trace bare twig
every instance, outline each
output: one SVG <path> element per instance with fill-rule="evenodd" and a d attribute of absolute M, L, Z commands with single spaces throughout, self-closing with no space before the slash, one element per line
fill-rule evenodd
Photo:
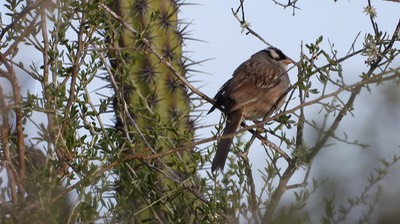
<path fill-rule="evenodd" d="M 311 171 L 311 166 L 312 168 L 311 164 L 307 167 L 306 174 L 305 173 L 303 181 L 302 183 L 294 184 L 290 185 L 286 187 L 286 190 L 289 190 L 299 188 L 306 187 L 308 183 L 308 179 Z"/>
<path fill-rule="evenodd" d="M 352 44 L 351 47 L 350 47 L 348 52 L 347 53 L 348 56 L 350 53 L 355 51 L 355 44 L 358 38 L 361 33 L 361 31 L 359 32 L 358 33 L 354 39 Z"/>
<path fill-rule="evenodd" d="M 245 34 L 251 34 L 260 40 L 265 44 L 270 47 L 273 47 L 273 45 L 268 42 L 260 36 L 260 35 L 250 28 L 250 26 L 249 22 L 245 20 L 245 16 L 244 7 L 243 2 L 244 4 L 244 0 L 240 0 L 240 4 L 236 10 L 235 10 L 232 8 L 231 10 L 234 16 L 239 22 L 243 30 L 247 30 L 247 33 Z M 239 17 L 239 13 L 240 11 L 241 15 L 242 18 Z"/>
<path fill-rule="evenodd" d="M 258 211 L 257 195 L 256 195 L 254 179 L 252 173 L 251 165 L 250 165 L 248 157 L 248 153 L 247 153 L 249 149 L 256 137 L 256 136 L 258 132 L 253 134 L 252 138 L 247 142 L 245 149 L 245 153 L 238 153 L 238 154 L 242 159 L 244 164 L 244 168 L 245 174 L 247 177 L 247 183 L 249 190 L 250 188 L 249 197 L 249 206 L 252 212 L 252 216 L 254 220 L 255 221 L 251 223 L 259 224 Z"/>
<path fill-rule="evenodd" d="M 14 102 L 14 109 L 16 117 L 15 116 L 16 124 L 16 128 L 17 136 L 16 141 L 18 153 L 18 159 L 19 163 L 18 170 L 18 174 L 15 178 L 18 182 L 17 181 L 18 189 L 18 195 L 22 201 L 25 195 L 25 190 L 22 183 L 25 177 L 25 148 L 23 128 L 23 121 L 22 102 L 22 98 L 20 88 L 16 74 L 14 69 L 12 65 L 6 59 L 3 54 L 0 54 L 0 62 L 6 67 L 8 74 L 7 79 L 11 84 Z"/>
<path fill-rule="evenodd" d="M 282 8 L 293 7 L 295 9 L 299 9 L 296 5 L 296 4 L 298 0 L 289 0 L 287 4 L 284 4 L 279 2 L 275 0 L 272 0 L 275 4 L 284 7 Z"/>
<path fill-rule="evenodd" d="M 1 128 L 1 134 L 0 138 L 1 142 L 1 146 L 4 157 L 4 163 L 3 163 L 6 167 L 7 174 L 8 178 L 8 185 L 10 190 L 12 202 L 16 204 L 18 203 L 17 190 L 17 180 L 18 174 L 16 171 L 11 159 L 12 157 L 9 145 L 10 122 L 8 118 L 9 114 L 9 109 L 5 101 L 5 98 L 3 94 L 3 90 L 0 84 L 0 110 L 2 123 Z"/>

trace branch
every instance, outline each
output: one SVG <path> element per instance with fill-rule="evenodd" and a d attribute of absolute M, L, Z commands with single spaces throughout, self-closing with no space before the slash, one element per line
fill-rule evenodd
<path fill-rule="evenodd" d="M 8 180 L 8 185 L 10 190 L 12 202 L 16 205 L 18 203 L 17 190 L 17 183 L 16 179 L 18 175 L 12 162 L 11 157 L 12 157 L 11 153 L 9 139 L 10 129 L 9 112 L 9 108 L 5 101 L 5 96 L 4 98 L 3 92 L 2 85 L 0 85 L 0 110 L 2 123 L 0 136 L 2 153 L 4 158 L 1 159 L 3 164 L 6 168 Z"/>
<path fill-rule="evenodd" d="M 49 1 L 47 0 L 38 0 L 40 1 L 36 1 L 32 4 L 31 4 L 22 10 L 18 15 L 13 18 L 13 22 L 10 23 L 10 24 L 3 28 L 1 33 L 0 34 L 0 40 L 2 40 L 6 33 L 11 29 L 17 26 L 17 24 L 21 19 L 27 15 L 33 10 L 37 8 L 43 3 Z"/>
<path fill-rule="evenodd" d="M 243 6 L 244 0 L 240 0 L 240 4 L 236 10 L 235 11 L 232 7 L 231 10 L 234 16 L 239 22 L 243 30 L 247 30 L 248 32 L 245 34 L 248 35 L 249 33 L 251 34 L 260 40 L 265 44 L 270 47 L 273 47 L 273 45 L 268 42 L 264 39 L 257 33 L 250 28 L 250 23 L 245 20 L 244 5 Z M 238 18 L 240 17 L 238 15 L 240 10 L 242 18 Z"/>
<path fill-rule="evenodd" d="M 310 162 L 318 153 L 325 144 L 329 138 L 336 130 L 339 124 L 346 113 L 352 106 L 358 94 L 361 90 L 363 86 L 371 81 L 376 81 L 382 78 L 382 74 L 376 76 L 372 76 L 373 72 L 377 69 L 380 63 L 384 57 L 393 47 L 394 42 L 396 42 L 400 32 L 400 18 L 396 27 L 391 40 L 383 52 L 378 55 L 377 59 L 371 66 L 366 76 L 371 78 L 364 80 L 357 85 L 352 88 L 352 92 L 346 104 L 340 111 L 338 115 L 328 130 L 319 142 L 317 142 L 310 152 L 307 159 Z M 396 77 L 399 75 L 395 74 L 391 77 Z"/>
<path fill-rule="evenodd" d="M 274 3 L 278 5 L 284 7 L 282 8 L 292 7 L 296 9 L 300 9 L 294 4 L 296 4 L 298 0 L 289 0 L 287 4 L 283 4 L 275 0 L 272 0 Z"/>
<path fill-rule="evenodd" d="M 244 166 L 244 170 L 245 174 L 247 177 L 247 185 L 250 190 L 248 193 L 249 201 L 248 199 L 249 205 L 249 206 L 253 215 L 252 215 L 255 224 L 259 224 L 258 211 L 258 206 L 254 180 L 252 173 L 251 164 L 250 166 L 249 159 L 247 153 L 249 149 L 256 137 L 255 133 L 247 143 L 245 149 L 245 153 L 238 153 L 238 156 L 243 159 Z M 260 134 L 257 131 L 256 134 Z"/>
<path fill-rule="evenodd" d="M 296 166 L 295 163 L 290 163 L 288 167 L 287 167 L 280 180 L 278 186 L 275 190 L 270 199 L 267 205 L 266 211 L 262 219 L 262 223 L 271 223 L 273 215 L 284 193 L 286 192 L 289 180 L 290 180 L 296 170 Z"/>
<path fill-rule="evenodd" d="M 62 125 L 59 132 L 57 133 L 56 140 L 64 138 L 66 129 L 69 125 L 70 120 L 69 116 L 71 108 L 73 104 L 76 100 L 76 91 L 77 79 L 79 74 L 80 68 L 84 61 L 85 55 L 84 50 L 84 46 L 83 37 L 85 28 L 83 24 L 85 23 L 85 16 L 84 13 L 80 21 L 81 25 L 77 33 L 77 47 L 74 59 L 73 60 L 73 65 L 70 84 L 68 101 L 65 107 L 63 116 L 64 116 L 63 120 Z M 68 162 L 72 161 L 73 157 L 71 153 L 68 148 L 64 147 L 60 147 L 57 143 L 55 147 L 59 149 L 57 150 L 62 150 L 59 156 L 59 160 L 61 163 L 60 169 L 61 173 L 66 173 L 68 168 Z M 65 144 L 62 141 L 61 144 Z"/>
<path fill-rule="evenodd" d="M 16 125 L 16 130 L 17 134 L 16 139 L 16 143 L 18 154 L 18 159 L 19 163 L 18 168 L 18 176 L 15 176 L 16 181 L 17 179 L 18 191 L 21 202 L 25 196 L 25 190 L 22 183 L 25 177 L 25 150 L 23 120 L 22 103 L 22 99 L 20 87 L 18 81 L 17 76 L 13 67 L 7 60 L 3 54 L 0 54 L 0 62 L 6 67 L 8 74 L 7 79 L 11 84 L 13 95 L 14 102 L 14 106 Z"/>

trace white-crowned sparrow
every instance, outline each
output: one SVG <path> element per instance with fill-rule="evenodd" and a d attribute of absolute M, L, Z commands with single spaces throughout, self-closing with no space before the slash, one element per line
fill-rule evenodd
<path fill-rule="evenodd" d="M 255 121 L 270 115 L 274 110 L 278 110 L 282 105 L 284 101 L 284 95 L 290 83 L 287 71 L 287 65 L 294 62 L 278 49 L 272 47 L 260 51 L 251 56 L 251 58 L 241 64 L 234 72 L 232 78 L 225 83 L 220 89 L 214 98 L 215 104 L 208 113 L 210 113 L 217 107 L 222 107 L 224 112 L 227 116 L 226 120 L 226 124 L 223 135 L 227 135 L 235 133 L 239 126 L 243 118 Z M 212 171 L 219 169 L 223 170 L 233 138 L 221 139 L 218 143 L 216 153 L 212 165 Z"/>

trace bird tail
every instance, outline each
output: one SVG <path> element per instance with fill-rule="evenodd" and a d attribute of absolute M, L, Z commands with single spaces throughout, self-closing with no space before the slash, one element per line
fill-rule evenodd
<path fill-rule="evenodd" d="M 218 143 L 216 153 L 214 158 L 212 164 L 211 170 L 214 171 L 218 169 L 219 169 L 223 170 L 229 151 L 231 145 L 233 140 L 233 136 L 229 138 L 221 139 Z M 226 125 L 224 130 L 223 135 L 227 135 L 235 133 L 239 126 L 241 122 L 242 117 L 242 113 L 241 110 L 237 110 L 229 113 L 228 112 Z"/>

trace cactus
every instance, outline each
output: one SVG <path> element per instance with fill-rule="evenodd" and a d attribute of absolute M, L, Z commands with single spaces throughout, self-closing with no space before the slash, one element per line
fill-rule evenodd
<path fill-rule="evenodd" d="M 120 0 L 113 3 L 109 6 L 121 17 L 137 30 L 139 34 L 134 34 L 118 23 L 111 25 L 106 32 L 110 47 L 109 55 L 118 87 L 115 94 L 114 107 L 116 115 L 116 126 L 125 131 L 125 136 L 129 136 L 128 144 L 121 144 L 124 154 L 144 156 L 168 151 L 190 143 L 193 139 L 193 126 L 189 116 L 190 108 L 188 92 L 185 87 L 174 75 L 143 43 L 143 37 L 150 41 L 153 49 L 162 54 L 165 59 L 181 74 L 185 75 L 187 70 L 184 61 L 182 50 L 184 36 L 183 29 L 179 29 L 180 25 L 177 16 L 180 4 L 173 0 L 161 0 L 157 1 L 145 0 Z M 165 223 L 172 220 L 186 220 L 193 218 L 194 211 L 188 211 L 196 199 L 177 182 L 197 179 L 190 176 L 196 173 L 196 164 L 193 160 L 195 154 L 190 149 L 150 160 L 142 159 L 131 160 L 115 171 L 118 176 L 117 187 L 118 221 L 134 221 L 147 222 L 154 219 Z M 124 114 L 123 101 L 128 105 L 129 115 Z M 191 183 L 192 188 L 196 183 Z M 176 176 L 171 178 L 167 175 Z"/>

